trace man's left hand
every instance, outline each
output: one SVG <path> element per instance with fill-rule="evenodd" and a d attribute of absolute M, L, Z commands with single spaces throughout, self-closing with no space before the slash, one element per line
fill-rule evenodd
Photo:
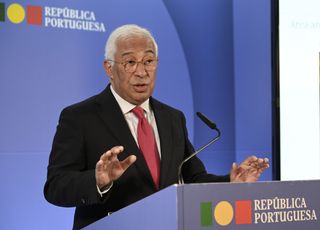
<path fill-rule="evenodd" d="M 233 163 L 230 173 L 230 181 L 233 182 L 253 182 L 257 181 L 262 173 L 268 168 L 269 168 L 269 162 L 268 158 L 257 158 L 256 156 L 253 156 L 249 157 L 240 164 L 239 166 L 235 163 Z"/>

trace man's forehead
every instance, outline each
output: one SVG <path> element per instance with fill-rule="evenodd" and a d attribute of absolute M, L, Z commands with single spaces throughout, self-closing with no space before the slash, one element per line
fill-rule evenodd
<path fill-rule="evenodd" d="M 120 54 L 122 57 L 127 56 L 138 54 L 144 55 L 148 54 L 153 55 L 155 54 L 154 50 L 146 50 L 144 51 L 138 51 L 140 52 L 135 51 L 131 51 L 123 52 Z"/>
<path fill-rule="evenodd" d="M 117 54 L 123 56 L 130 55 L 138 53 L 147 54 L 155 54 L 155 49 L 153 41 L 148 37 L 135 36 L 131 36 L 133 37 L 122 38 L 118 40 L 117 45 Z"/>

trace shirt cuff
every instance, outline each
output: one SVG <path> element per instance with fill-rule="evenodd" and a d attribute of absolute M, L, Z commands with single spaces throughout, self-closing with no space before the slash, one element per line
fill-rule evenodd
<path fill-rule="evenodd" d="M 112 187 L 113 186 L 113 182 L 110 183 L 112 184 L 103 187 L 103 188 L 100 189 L 98 186 L 99 185 L 96 185 L 97 189 L 98 192 L 101 197 L 103 197 L 103 195 L 107 193 Z"/>

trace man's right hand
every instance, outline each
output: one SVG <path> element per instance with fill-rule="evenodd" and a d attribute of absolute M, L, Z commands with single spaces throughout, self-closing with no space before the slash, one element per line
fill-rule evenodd
<path fill-rule="evenodd" d="M 122 146 L 116 146 L 101 155 L 100 160 L 97 162 L 95 170 L 96 183 L 97 185 L 100 189 L 108 185 L 119 178 L 127 169 L 130 165 L 131 165 L 136 161 L 136 157 L 135 155 L 131 155 L 122 161 L 118 161 L 117 155 L 124 151 L 124 147 Z"/>

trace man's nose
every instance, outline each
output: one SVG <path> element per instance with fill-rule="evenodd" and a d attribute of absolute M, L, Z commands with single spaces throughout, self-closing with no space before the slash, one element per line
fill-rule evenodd
<path fill-rule="evenodd" d="M 135 72 L 135 74 L 141 76 L 145 76 L 147 72 L 145 68 L 145 66 L 143 62 L 138 62 L 137 65 Z"/>

